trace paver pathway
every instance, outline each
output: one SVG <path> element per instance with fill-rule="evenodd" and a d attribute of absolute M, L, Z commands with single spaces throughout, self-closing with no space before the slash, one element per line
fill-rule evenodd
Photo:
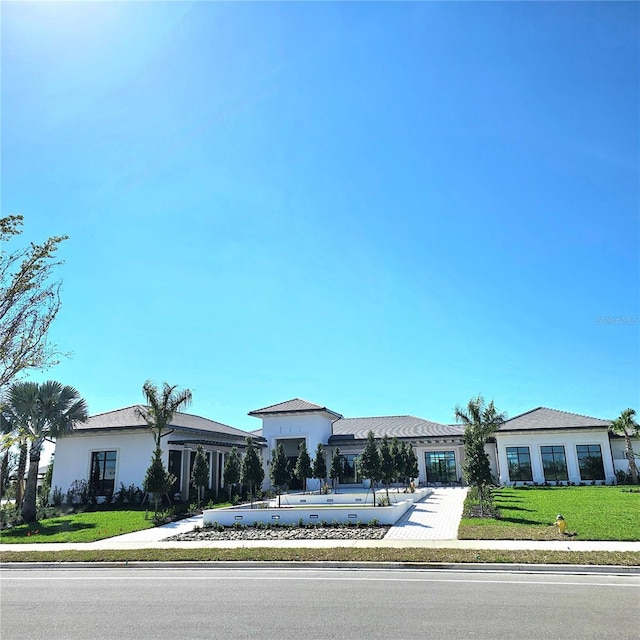
<path fill-rule="evenodd" d="M 455 487 L 453 488 L 435 488 L 429 496 L 417 504 L 390 529 L 383 540 L 455 540 L 463 509 L 463 505 L 467 492 L 467 487 Z"/>

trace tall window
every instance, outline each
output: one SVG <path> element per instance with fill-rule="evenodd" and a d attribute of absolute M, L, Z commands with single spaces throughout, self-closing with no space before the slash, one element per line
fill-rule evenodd
<path fill-rule="evenodd" d="M 358 466 L 358 456 L 350 454 L 342 455 L 341 456 L 343 464 L 343 473 L 339 480 L 340 484 L 352 484 L 360 482 Z"/>
<path fill-rule="evenodd" d="M 600 444 L 593 444 L 591 445 L 577 445 L 576 447 L 579 467 L 581 480 L 605 480 L 603 461 Z"/>
<path fill-rule="evenodd" d="M 509 474 L 509 478 L 512 482 L 523 481 L 532 481 L 532 471 L 529 447 L 506 447 Z"/>
<path fill-rule="evenodd" d="M 451 483 L 457 481 L 457 472 L 456 468 L 455 455 L 454 451 L 431 451 L 425 453 L 425 462 L 427 474 L 427 483 Z"/>
<path fill-rule="evenodd" d="M 115 483 L 117 451 L 97 451 L 92 453 L 91 466 L 91 486 L 96 496 L 103 496 L 113 493 Z"/>
<path fill-rule="evenodd" d="M 541 446 L 541 454 L 544 473 L 545 481 L 564 481 L 568 480 L 567 467 L 564 446 L 560 445 L 552 446 Z"/>

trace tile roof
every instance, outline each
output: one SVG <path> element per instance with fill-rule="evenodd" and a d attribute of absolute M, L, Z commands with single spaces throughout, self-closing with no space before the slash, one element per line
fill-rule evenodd
<path fill-rule="evenodd" d="M 413 416 L 406 415 L 400 416 L 363 417 L 359 418 L 341 418 L 333 423 L 333 434 L 329 441 L 344 441 L 345 437 L 352 435 L 354 439 L 366 439 L 369 431 L 373 431 L 375 438 L 381 438 L 385 436 L 402 438 L 457 437 L 462 436 L 464 430 L 461 425 L 446 425 L 429 421 Z"/>
<path fill-rule="evenodd" d="M 293 413 L 299 413 L 304 412 L 309 413 L 322 411 L 341 417 L 340 414 L 330 410 L 326 407 L 315 404 L 298 398 L 295 398 L 290 400 L 251 411 L 248 415 L 256 416 L 272 414 Z"/>
<path fill-rule="evenodd" d="M 78 423 L 76 427 L 77 431 L 122 429 L 146 427 L 147 425 L 143 418 L 139 415 L 138 410 L 139 404 L 128 407 L 92 416 L 84 423 Z M 249 434 L 244 431 L 209 419 L 194 415 L 180 412 L 175 412 L 170 426 L 177 429 L 194 430 L 244 438 Z"/>
<path fill-rule="evenodd" d="M 507 431 L 573 428 L 603 427 L 608 428 L 612 421 L 542 407 L 537 408 L 505 421 L 498 433 Z"/>

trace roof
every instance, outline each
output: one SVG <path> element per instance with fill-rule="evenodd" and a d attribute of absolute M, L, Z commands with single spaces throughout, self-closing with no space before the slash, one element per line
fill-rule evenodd
<path fill-rule="evenodd" d="M 514 417 L 504 422 L 499 432 L 522 430 L 540 430 L 574 428 L 593 428 L 595 427 L 606 428 L 610 427 L 611 421 L 543 407 L 539 407 Z"/>
<path fill-rule="evenodd" d="M 341 418 L 342 416 L 326 407 L 297 398 L 251 411 L 248 415 L 257 416 L 298 413 L 310 413 L 325 412 L 335 416 Z"/>
<path fill-rule="evenodd" d="M 372 431 L 376 438 L 381 438 L 385 436 L 403 438 L 456 437 L 462 437 L 464 429 L 461 425 L 446 425 L 433 422 L 409 415 L 397 416 L 364 417 L 358 418 L 341 418 L 333 423 L 333 434 L 329 442 L 344 442 L 348 436 L 355 440 L 366 439 L 369 431 Z"/>
<path fill-rule="evenodd" d="M 92 416 L 84 423 L 79 423 L 75 426 L 77 431 L 111 430 L 146 428 L 147 424 L 139 413 L 140 404 Z M 171 420 L 170 427 L 176 429 L 191 432 L 195 431 L 228 436 L 244 439 L 249 434 L 245 431 L 209 419 L 194 415 L 180 412 L 176 412 Z"/>

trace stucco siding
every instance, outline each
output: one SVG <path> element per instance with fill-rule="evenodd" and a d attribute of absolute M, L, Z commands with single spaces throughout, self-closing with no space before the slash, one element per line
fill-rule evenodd
<path fill-rule="evenodd" d="M 138 433 L 94 435 L 77 434 L 70 437 L 59 439 L 56 444 L 52 488 L 59 487 L 64 495 L 75 480 L 89 480 L 92 451 L 117 451 L 116 461 L 115 490 L 117 491 L 121 483 L 128 487 L 131 483 L 141 488 L 146 470 L 150 464 L 154 443 L 151 433 Z M 166 450 L 162 452 L 165 464 L 167 464 L 167 454 Z"/>
<path fill-rule="evenodd" d="M 529 447 L 533 482 L 544 483 L 545 479 L 542 461 L 541 446 L 564 446 L 567 469 L 568 482 L 578 483 L 582 481 L 580 474 L 576 445 L 600 445 L 606 482 L 611 484 L 616 479 L 611 457 L 609 439 L 606 430 L 579 430 L 573 431 L 517 432 L 500 434 L 496 434 L 496 438 L 498 450 L 498 462 L 500 470 L 499 480 L 501 484 L 513 484 L 509 476 L 509 471 L 506 447 Z"/>

